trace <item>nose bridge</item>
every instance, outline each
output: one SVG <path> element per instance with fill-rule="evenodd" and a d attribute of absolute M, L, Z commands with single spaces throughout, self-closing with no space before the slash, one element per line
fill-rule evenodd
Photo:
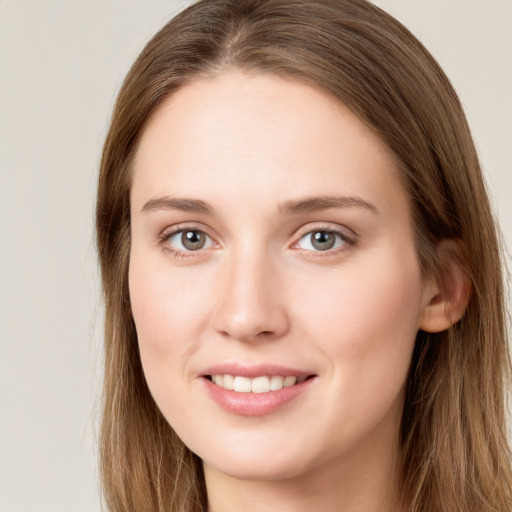
<path fill-rule="evenodd" d="M 282 294 L 279 289 L 281 281 L 278 266 L 269 253 L 261 244 L 256 247 L 250 242 L 232 249 L 223 263 L 222 278 L 218 284 L 222 288 L 217 306 L 216 329 L 225 336 L 244 341 L 252 341 L 277 338 L 286 332 L 288 328 L 288 318 Z"/>

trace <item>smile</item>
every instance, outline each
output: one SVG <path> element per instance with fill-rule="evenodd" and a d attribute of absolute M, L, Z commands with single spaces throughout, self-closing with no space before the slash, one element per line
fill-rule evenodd
<path fill-rule="evenodd" d="M 247 416 L 260 416 L 275 412 L 302 395 L 307 395 L 309 390 L 317 380 L 317 374 L 271 365 L 245 366 L 228 364 L 213 367 L 203 373 L 201 381 L 208 396 L 223 409 L 233 414 Z"/>
<path fill-rule="evenodd" d="M 305 381 L 309 376 L 289 376 L 273 375 L 269 376 L 263 375 L 252 378 L 243 376 L 226 374 L 216 374 L 208 377 L 214 384 L 224 389 L 234 391 L 240 393 L 267 393 L 273 391 L 278 391 L 286 387 L 290 387 Z"/>

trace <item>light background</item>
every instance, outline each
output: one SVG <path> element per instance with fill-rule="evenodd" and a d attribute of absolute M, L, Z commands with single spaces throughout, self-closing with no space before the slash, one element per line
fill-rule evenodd
<path fill-rule="evenodd" d="M 130 0 L 91 1 L 65 0 L 0 0 L 0 301 L 0 510 L 6 512 L 67 512 L 100 510 L 95 453 L 95 442 L 101 369 L 101 308 L 93 235 L 93 206 L 100 151 L 115 95 L 129 66 L 147 40 L 186 1 Z M 512 248 L 512 0 L 381 0 L 376 2 L 401 20 L 426 44 L 451 78 L 465 105 L 488 179 L 491 197 L 500 217 L 507 245 Z"/>

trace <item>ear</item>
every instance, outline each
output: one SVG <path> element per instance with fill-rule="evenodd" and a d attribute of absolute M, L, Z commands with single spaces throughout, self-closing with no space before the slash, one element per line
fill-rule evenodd
<path fill-rule="evenodd" d="M 425 282 L 424 297 L 424 307 L 420 314 L 419 329 L 433 333 L 444 331 L 461 319 L 467 307 L 471 294 L 471 283 L 464 269 L 465 265 L 464 248 L 461 240 L 451 239 L 444 239 L 439 242 L 437 248 L 438 266 L 435 276 Z"/>

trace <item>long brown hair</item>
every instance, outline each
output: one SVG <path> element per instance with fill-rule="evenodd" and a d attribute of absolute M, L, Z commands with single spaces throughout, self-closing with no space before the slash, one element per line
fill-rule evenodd
<path fill-rule="evenodd" d="M 206 494 L 200 460 L 185 447 L 157 409 L 145 382 L 139 355 L 128 290 L 130 235 L 130 193 L 132 164 L 143 127 L 165 98 L 188 82 L 202 76 L 212 76 L 230 68 L 274 74 L 310 84 L 348 106 L 389 145 L 399 161 L 405 187 L 412 201 L 418 255 L 424 274 L 443 276 L 435 246 L 443 239 L 457 239 L 465 250 L 452 260 L 471 283 L 472 293 L 465 316 L 449 330 L 438 334 L 418 333 L 408 381 L 400 438 L 402 498 L 409 511 L 509 512 L 512 508 L 512 476 L 510 452 L 506 437 L 505 391 L 510 377 L 510 359 L 507 345 L 505 303 L 499 241 L 473 141 L 459 99 L 439 65 L 413 35 L 396 20 L 365 0 L 200 0 L 173 19 L 154 36 L 133 65 L 118 96 L 103 151 L 97 200 L 97 239 L 106 308 L 104 406 L 101 433 L 101 468 L 107 508 L 113 512 L 189 512 L 206 510 Z"/>

